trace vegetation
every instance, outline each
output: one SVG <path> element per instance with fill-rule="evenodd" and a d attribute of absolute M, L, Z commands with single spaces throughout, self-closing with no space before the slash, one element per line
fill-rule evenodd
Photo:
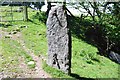
<path fill-rule="evenodd" d="M 99 48 L 100 55 L 101 54 L 107 56 L 109 55 L 110 51 L 113 51 L 118 53 L 119 55 L 120 43 L 119 45 L 120 35 L 119 37 L 120 31 L 119 33 L 120 29 L 120 21 L 118 20 L 120 17 L 119 11 L 120 7 L 120 2 L 100 2 L 102 1 L 95 2 L 91 2 L 87 1 L 89 2 L 78 2 L 79 5 L 75 6 L 76 9 L 81 9 L 81 8 L 85 10 L 86 12 L 88 15 L 83 15 L 83 13 L 81 16 L 79 20 L 87 21 L 86 20 L 86 19 L 90 21 L 89 22 L 88 25 L 90 27 L 86 29 L 87 31 L 89 35 L 86 36 L 92 36 L 92 41 L 93 39 L 95 43 L 95 45 L 96 43 Z M 99 36 L 99 40 L 101 37 L 101 41 L 103 42 L 98 41 L 95 37 L 96 36 L 94 35 Z M 89 33 L 91 33 L 94 31 L 96 33 L 90 34 Z M 90 19 L 88 19 L 88 17 L 89 14 Z M 74 6 L 74 4 L 70 4 Z M 92 9 L 93 11 L 90 10 Z M 80 12 L 82 12 L 81 10 Z M 91 40 L 90 41 L 91 43 Z"/>
<path fill-rule="evenodd" d="M 66 74 L 59 70 L 54 68 L 47 65 L 45 61 L 43 61 L 43 69 L 47 72 L 52 75 L 53 78 L 63 78 L 74 79 L 72 77 Z"/>
<path fill-rule="evenodd" d="M 93 40 L 97 39 L 95 38 L 90 35 L 87 34 L 91 33 L 94 28 L 96 31 L 96 26 L 95 27 L 91 27 L 94 26 L 89 17 L 88 17 L 83 20 L 77 17 L 69 17 L 71 27 L 72 37 L 72 65 L 71 70 L 72 68 L 72 74 L 76 74 L 78 76 L 88 78 L 118 78 L 118 77 L 120 74 L 118 70 L 118 69 L 120 65 L 114 62 L 103 56 L 101 56 L 97 54 L 99 52 L 99 48 L 98 46 L 102 43 L 97 42 L 97 43 Z M 31 9 L 27 9 L 31 11 L 31 12 L 28 13 L 29 17 L 29 20 L 26 22 L 21 21 L 7 22 L 9 23 L 1 22 L 0 25 L 0 30 L 10 33 L 16 31 L 22 33 L 22 40 L 24 40 L 26 46 L 34 51 L 35 55 L 40 56 L 45 55 L 43 56 L 47 57 L 47 44 L 46 31 L 46 27 L 45 23 L 46 19 L 45 13 L 41 12 L 33 11 Z M 0 60 L 2 63 L 0 65 L 0 71 L 2 71 L 2 68 L 6 66 L 9 62 L 12 67 L 19 65 L 18 64 L 18 56 L 23 56 L 25 61 L 26 62 L 33 61 L 33 60 L 24 50 L 18 42 L 18 41 L 11 40 L 11 38 L 10 37 L 7 37 L 0 39 L 0 44 L 2 47 L 1 54 L 4 58 L 4 60 L 0 59 Z M 50 67 L 43 62 L 43 69 L 47 72 L 53 76 L 51 77 L 60 78 L 76 78 L 76 76 L 72 75 L 67 75 L 60 71 Z M 116 35 L 116 30 L 119 31 L 117 27 L 110 24 L 108 26 L 106 22 L 104 29 L 110 31 L 109 35 L 115 33 Z M 100 30 L 104 30 L 102 25 L 102 27 L 100 27 Z M 19 72 L 18 69 L 13 69 L 17 72 Z M 5 70 L 9 70 L 9 68 L 7 66 Z M 108 37 L 112 40 L 113 39 L 118 39 L 116 38 L 112 38 Z M 35 66 L 36 65 L 32 65 L 33 69 Z M 95 35 L 95 33 L 91 34 L 94 35 Z M 22 16 L 17 16 L 20 17 Z M 96 24 L 97 26 L 97 23 L 95 23 Z M 103 35 L 102 33 L 101 36 Z M 9 71 L 12 72 L 14 71 Z M 14 59 L 13 57 L 14 55 Z"/>
<path fill-rule="evenodd" d="M 33 61 L 33 60 L 22 48 L 20 44 L 16 41 L 12 40 L 9 38 L 2 38 L 4 39 L 0 39 L 0 47 L 3 47 L 1 48 L 0 49 L 1 53 L 0 51 L 0 72 L 7 76 L 8 77 L 16 78 L 16 76 L 22 75 L 26 75 L 25 74 L 24 72 L 23 74 L 25 67 L 23 64 L 23 63 L 27 63 L 26 64 L 31 61 Z M 33 69 L 35 67 L 35 63 L 34 65 L 28 65 L 29 70 L 30 69 Z M 21 67 L 21 66 L 24 68 L 23 70 Z M 4 77 L 6 76 L 2 76 L 0 77 Z M 26 71 L 28 71 L 27 69 Z"/>
<path fill-rule="evenodd" d="M 18 42 L 10 39 L 10 36 L 6 36 L 3 39 L 1 39 L 1 42 L 2 44 L 1 45 L 2 46 L 2 53 L 1 54 L 5 58 L 8 57 L 8 60 L 10 57 L 14 61 L 13 56 L 16 58 L 17 58 L 17 56 L 20 56 L 23 57 L 25 59 L 25 62 L 27 64 L 28 62 L 33 61 L 32 57 L 23 50 L 21 46 Z M 34 68 L 35 67 L 35 64 L 34 65 L 29 65 L 30 68 Z M 14 60 L 17 61 L 17 59 Z M 5 57 L 4 56 L 5 56 Z M 8 56 L 9 56 L 9 57 Z M 16 56 L 16 57 L 15 56 Z M 7 60 L 7 59 L 6 59 Z M 4 62 L 3 62 L 4 63 Z M 9 63 L 9 62 L 8 63 Z M 18 63 L 17 63 L 18 64 Z"/>

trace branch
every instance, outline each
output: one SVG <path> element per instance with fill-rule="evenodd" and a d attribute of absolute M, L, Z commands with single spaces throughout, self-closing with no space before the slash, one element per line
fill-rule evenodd
<path fill-rule="evenodd" d="M 65 9 L 69 12 L 72 17 L 74 17 L 74 16 L 65 6 Z"/>

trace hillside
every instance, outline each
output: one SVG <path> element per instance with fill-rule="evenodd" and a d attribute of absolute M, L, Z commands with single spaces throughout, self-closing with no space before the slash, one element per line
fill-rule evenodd
<path fill-rule="evenodd" d="M 20 77 L 38 77 L 36 72 L 36 68 L 40 68 L 35 66 L 39 66 L 39 61 L 38 62 L 33 58 L 37 57 L 42 63 L 40 65 L 45 71 L 43 71 L 44 76 L 41 77 L 54 77 L 59 78 L 57 77 L 64 78 L 68 78 L 72 77 L 76 78 L 76 76 L 87 78 L 118 78 L 118 77 L 120 74 L 118 69 L 119 67 L 120 66 L 116 63 L 103 56 L 101 56 L 97 54 L 98 50 L 97 47 L 93 46 L 93 45 L 88 43 L 82 39 L 75 36 L 73 32 L 72 33 L 72 71 L 73 75 L 69 76 L 58 70 L 54 69 L 50 67 L 45 64 L 45 60 L 47 59 L 47 40 L 46 36 L 45 13 L 41 12 L 41 13 L 38 12 L 40 17 L 36 16 L 37 12 L 30 9 L 29 14 L 29 19 L 31 19 L 27 22 L 20 21 L 8 22 L 0 22 L 0 67 L 0 77 L 15 77 L 13 78 Z M 30 64 L 31 65 L 27 64 L 31 61 L 34 63 L 32 65 Z M 20 17 L 22 16 L 17 16 Z M 41 65 L 42 64 L 43 62 L 43 65 Z M 39 21 L 38 19 L 39 17 Z"/>

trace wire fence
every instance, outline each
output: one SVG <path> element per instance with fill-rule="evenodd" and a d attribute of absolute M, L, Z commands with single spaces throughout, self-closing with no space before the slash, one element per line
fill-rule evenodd
<path fill-rule="evenodd" d="M 0 5 L 0 22 L 4 22 L 13 21 L 19 21 L 23 20 L 24 16 L 23 13 L 24 15 L 23 10 L 23 6 L 12 6 L 6 5 L 4 6 Z"/>

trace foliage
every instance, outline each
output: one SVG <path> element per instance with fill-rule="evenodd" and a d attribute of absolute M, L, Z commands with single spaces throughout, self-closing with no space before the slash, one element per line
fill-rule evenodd
<path fill-rule="evenodd" d="M 43 5 L 45 5 L 45 3 L 41 1 L 39 2 L 31 2 L 32 5 L 34 5 L 34 10 L 36 8 L 40 10 Z M 32 8 L 30 5 L 29 6 Z"/>
<path fill-rule="evenodd" d="M 46 13 L 44 12 L 36 12 L 36 14 L 32 16 L 33 21 L 35 19 L 39 19 L 37 20 L 44 22 L 42 23 L 46 23 L 47 17 L 46 18 Z"/>
<path fill-rule="evenodd" d="M 82 9 L 86 10 L 86 13 L 88 13 L 90 18 L 86 17 L 88 15 L 84 16 L 85 15 L 81 14 L 80 20 L 82 20 L 81 24 L 84 21 L 89 20 L 89 23 L 86 23 L 88 27 L 87 28 L 83 30 L 82 26 L 86 27 L 84 25 L 84 24 L 81 25 L 81 29 L 78 30 L 81 30 L 84 32 L 81 34 L 85 34 L 83 33 L 85 32 L 89 35 L 82 35 L 85 36 L 89 37 L 87 38 L 92 40 L 92 42 L 96 42 L 93 44 L 98 44 L 96 45 L 100 47 L 99 48 L 104 52 L 102 53 L 109 53 L 111 50 L 119 53 L 120 45 L 119 47 L 120 43 L 119 44 L 120 40 L 120 19 L 119 21 L 120 17 L 120 2 L 103 2 L 97 1 L 99 2 L 91 2 L 87 1 L 89 2 L 78 2 L 77 6 L 75 6 L 75 8 L 80 10 L 80 12 L 83 12 L 79 9 L 83 8 Z M 100 39 L 101 37 L 101 42 L 97 39 L 98 38 L 94 36 L 99 36 Z M 76 32 L 81 32 L 77 30 L 76 30 Z M 91 39 L 90 35 L 91 36 L 94 38 Z M 80 35 L 81 33 L 77 34 Z M 92 26 L 91 24 L 92 21 Z M 74 7 L 74 4 L 73 5 Z M 80 22 L 79 23 L 80 25 Z M 101 45 L 102 44 L 104 45 Z M 105 48 L 102 48 L 103 47 Z"/>
<path fill-rule="evenodd" d="M 102 14 L 103 18 L 101 19 L 104 36 L 107 37 L 107 38 L 109 42 L 108 41 L 109 46 L 109 50 L 112 50 L 119 53 L 120 45 L 119 47 L 120 43 L 119 44 L 120 40 L 120 20 L 119 22 L 120 15 L 119 11 L 120 7 L 120 5 L 119 7 L 120 2 L 115 2 L 117 3 L 110 3 L 107 5 L 112 4 L 112 8 L 111 6 L 110 11 L 112 13 L 108 14 L 104 14 L 106 13 Z"/>

